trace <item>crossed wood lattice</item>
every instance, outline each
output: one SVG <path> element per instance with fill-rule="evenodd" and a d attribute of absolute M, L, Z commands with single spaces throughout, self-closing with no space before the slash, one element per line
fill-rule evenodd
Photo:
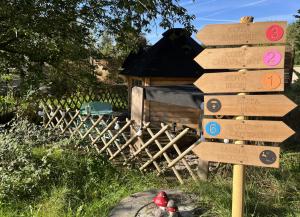
<path fill-rule="evenodd" d="M 127 86 L 123 85 L 112 85 L 108 86 L 103 86 L 96 90 L 92 91 L 75 92 L 75 93 L 63 95 L 59 99 L 54 97 L 41 97 L 40 101 L 44 104 L 50 105 L 54 107 L 60 106 L 60 108 L 66 108 L 79 109 L 83 103 L 93 101 L 109 102 L 112 105 L 114 110 L 126 110 L 128 107 L 128 91 Z"/>
<path fill-rule="evenodd" d="M 152 170 L 157 170 L 157 176 L 171 171 L 182 185 L 184 183 L 184 179 L 190 177 L 196 181 L 199 179 L 198 174 L 196 171 L 197 165 L 197 157 L 193 155 L 192 150 L 199 142 L 199 140 L 187 147 L 182 145 L 179 141 L 191 131 L 187 128 L 176 134 L 170 130 L 170 126 L 162 123 L 160 126 L 155 128 L 149 123 L 144 122 L 142 127 L 137 127 L 134 121 L 106 115 L 102 116 L 81 115 L 79 110 L 72 111 L 68 108 L 63 110 L 60 106 L 55 107 L 52 105 L 43 104 L 43 110 L 44 114 L 43 123 L 44 127 L 56 128 L 60 129 L 61 133 L 66 134 L 88 140 L 90 145 L 86 149 L 93 147 L 100 154 L 107 155 L 108 159 L 116 163 L 120 163 L 124 165 L 136 165 L 142 172 Z"/>

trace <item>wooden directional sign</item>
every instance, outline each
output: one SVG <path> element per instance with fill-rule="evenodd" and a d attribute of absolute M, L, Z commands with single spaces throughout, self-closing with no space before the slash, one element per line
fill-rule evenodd
<path fill-rule="evenodd" d="M 262 68 L 260 69 L 275 68 L 283 68 L 284 66 L 285 46 L 271 46 L 266 47 L 260 46 L 262 47 L 248 47 L 228 48 L 224 48 L 206 49 L 193 59 L 202 67 L 205 69 L 255 69 Z"/>
<path fill-rule="evenodd" d="M 288 22 L 257 22 L 253 23 L 243 24 L 245 23 L 237 24 L 215 24 L 207 25 L 197 33 L 197 37 L 201 42 L 207 46 L 226 45 L 239 45 L 252 44 L 281 43 L 285 43 L 286 39 L 286 34 L 285 30 Z"/>
<path fill-rule="evenodd" d="M 210 142 L 202 142 L 193 149 L 193 152 L 203 160 L 218 162 L 227 163 L 248 165 L 278 168 L 279 166 L 279 158 L 280 148 L 278 147 L 263 146 L 243 145 L 233 144 L 229 144 Z"/>
<path fill-rule="evenodd" d="M 294 134 L 294 131 L 281 121 L 273 121 L 251 120 L 241 120 L 219 119 L 203 119 L 203 123 L 204 135 L 205 138 L 216 138 L 240 140 L 261 141 L 277 142 L 281 142 L 285 140 L 289 137 Z"/>
<path fill-rule="evenodd" d="M 267 116 L 282 117 L 297 106 L 297 105 L 285 96 L 283 95 L 220 95 L 216 96 L 204 96 L 204 100 L 205 104 L 204 109 L 204 115 L 215 115 L 250 116 Z"/>
<path fill-rule="evenodd" d="M 271 70 L 250 71 L 242 72 L 205 73 L 193 84 L 205 93 L 227 93 L 250 92 L 269 92 L 284 91 L 284 69 L 275 69 Z"/>

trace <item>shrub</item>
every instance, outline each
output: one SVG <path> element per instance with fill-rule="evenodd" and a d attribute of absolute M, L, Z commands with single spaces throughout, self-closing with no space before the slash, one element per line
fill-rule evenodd
<path fill-rule="evenodd" d="M 1 199 L 10 198 L 21 198 L 28 197 L 33 194 L 36 190 L 41 180 L 47 178 L 50 172 L 47 163 L 47 158 L 46 156 L 39 160 L 38 161 L 32 157 L 32 146 L 30 143 L 26 143 L 18 138 L 14 138 L 9 135 L 0 135 L 0 197 Z"/>
<path fill-rule="evenodd" d="M 33 150 L 35 147 L 44 145 L 48 143 L 52 140 L 58 140 L 58 138 L 46 130 L 42 130 L 39 126 L 34 125 L 25 120 L 18 120 L 12 124 L 8 130 L 0 134 L 0 200 L 27 198 L 26 199 L 34 197 L 42 186 L 41 183 L 48 179 L 50 174 L 50 165 L 48 161 L 49 157 L 52 153 L 52 149 L 49 149 L 39 158 L 34 157 Z"/>

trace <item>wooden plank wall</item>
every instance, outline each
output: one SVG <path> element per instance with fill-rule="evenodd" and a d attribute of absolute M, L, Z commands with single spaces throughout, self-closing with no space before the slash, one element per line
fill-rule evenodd
<path fill-rule="evenodd" d="M 199 126 L 199 121 L 201 110 L 187 107 L 178 106 L 162 103 L 157 102 L 149 101 L 150 110 L 149 115 L 149 120 L 151 123 L 156 122 L 164 122 L 169 124 L 176 123 L 177 123 L 178 128 L 184 125 L 198 130 Z"/>
<path fill-rule="evenodd" d="M 151 78 L 150 79 L 150 85 L 153 86 L 157 86 L 172 85 L 176 85 L 193 84 L 197 79 L 198 78 L 184 77 L 180 78 L 176 77 L 153 77 Z"/>

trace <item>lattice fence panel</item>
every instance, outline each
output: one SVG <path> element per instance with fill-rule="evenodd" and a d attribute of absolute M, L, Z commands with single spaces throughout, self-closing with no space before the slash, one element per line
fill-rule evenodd
<path fill-rule="evenodd" d="M 112 86 L 103 86 L 96 90 L 90 91 L 82 91 L 64 95 L 58 98 L 49 96 L 45 97 L 41 97 L 41 102 L 44 104 L 50 105 L 54 107 L 60 106 L 62 109 L 71 108 L 72 110 L 79 109 L 83 103 L 94 101 L 106 102 L 110 103 L 115 111 L 127 110 L 128 106 L 128 93 L 127 86 L 123 85 L 114 85 Z"/>
<path fill-rule="evenodd" d="M 79 110 L 72 110 L 69 108 L 64 109 L 60 105 L 56 107 L 49 105 L 43 105 L 44 117 L 44 126 L 47 127 L 59 128 L 62 133 L 89 141 L 90 146 L 86 147 L 88 151 L 93 147 L 100 154 L 107 155 L 108 159 L 116 163 L 126 165 L 137 165 L 142 172 L 156 170 L 158 175 L 173 173 L 180 183 L 183 183 L 186 178 L 190 177 L 196 181 L 199 179 L 195 168 L 197 163 L 197 157 L 192 154 L 192 150 L 198 142 L 188 147 L 182 147 L 177 145 L 183 137 L 187 135 L 190 130 L 186 128 L 176 134 L 170 129 L 169 125 L 161 124 L 161 126 L 155 128 L 149 123 L 143 123 L 142 128 L 137 128 L 133 120 L 122 120 L 118 117 L 107 116 L 101 116 L 81 115 Z M 195 159 L 192 162 L 191 157 Z"/>

